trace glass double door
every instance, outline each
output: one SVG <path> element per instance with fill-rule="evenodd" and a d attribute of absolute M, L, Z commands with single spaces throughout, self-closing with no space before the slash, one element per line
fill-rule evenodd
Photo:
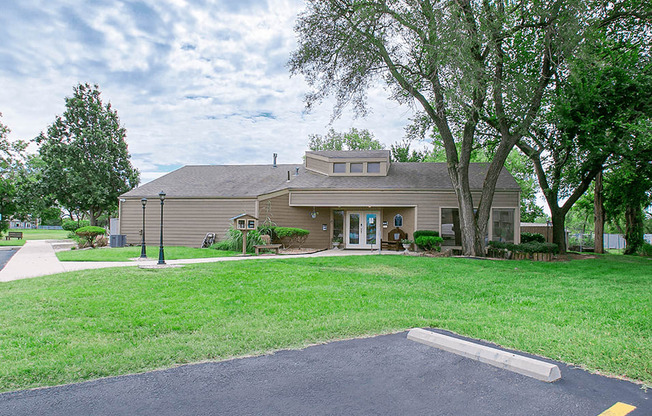
<path fill-rule="evenodd" d="M 346 216 L 346 240 L 345 242 L 346 248 L 357 249 L 367 249 L 378 248 L 380 241 L 380 232 L 381 228 L 378 224 L 381 213 L 374 211 L 347 211 Z"/>

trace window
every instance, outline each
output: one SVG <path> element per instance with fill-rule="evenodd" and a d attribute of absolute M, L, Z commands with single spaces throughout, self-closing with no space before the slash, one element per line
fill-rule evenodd
<path fill-rule="evenodd" d="M 367 173 L 380 173 L 380 162 L 368 162 L 367 165 Z"/>
<path fill-rule="evenodd" d="M 350 166 L 350 172 L 353 173 L 362 173 L 363 171 L 363 163 L 351 163 Z"/>
<path fill-rule="evenodd" d="M 403 225 L 403 219 L 402 215 L 398 214 L 394 216 L 394 226 L 397 227 L 402 227 Z"/>
<path fill-rule="evenodd" d="M 492 233 L 492 241 L 514 243 L 514 228 L 515 210 L 502 208 L 503 209 L 492 209 L 492 216 L 493 228 Z"/>
<path fill-rule="evenodd" d="M 344 220 L 344 211 L 340 210 L 333 210 L 333 241 L 343 242 Z"/>
<path fill-rule="evenodd" d="M 441 236 L 443 239 L 442 246 L 462 246 L 459 218 L 459 210 L 456 208 L 441 208 Z"/>
<path fill-rule="evenodd" d="M 346 163 L 333 163 L 333 173 L 346 173 Z"/>

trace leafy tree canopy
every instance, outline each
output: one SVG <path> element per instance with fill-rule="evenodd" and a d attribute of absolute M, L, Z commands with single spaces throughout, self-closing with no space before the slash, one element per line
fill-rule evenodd
<path fill-rule="evenodd" d="M 351 105 L 358 114 L 366 113 L 366 90 L 380 80 L 386 83 L 394 99 L 401 103 L 416 104 L 423 110 L 423 118 L 430 128 L 434 126 L 445 152 L 450 178 L 458 197 L 464 254 L 483 255 L 484 239 L 498 175 L 513 146 L 528 132 L 551 88 L 550 83 L 554 74 L 564 70 L 565 58 L 573 55 L 582 43 L 595 16 L 586 1 L 524 2 L 517 3 L 456 1 L 448 2 L 382 0 L 311 0 L 297 22 L 298 48 L 291 58 L 290 65 L 293 74 L 302 74 L 313 88 L 306 98 L 308 107 L 328 96 L 337 97 L 333 115 L 338 116 L 346 105 Z M 474 202 L 471 193 L 468 170 L 473 148 L 491 142 L 492 155 L 480 200 Z"/>
<path fill-rule="evenodd" d="M 21 174 L 25 157 L 24 153 L 27 146 L 26 142 L 20 140 L 16 141 L 9 141 L 8 136 L 10 129 L 0 121 L 0 213 L 3 217 L 0 221 L 0 232 L 5 231 L 8 227 L 8 217 L 14 215 L 17 209 L 16 196 L 17 189 L 16 184 Z"/>
<path fill-rule="evenodd" d="M 139 181 L 139 172 L 132 166 L 125 139 L 126 131 L 120 124 L 117 113 L 110 104 L 103 105 L 98 85 L 80 84 L 73 88 L 73 96 L 65 99 L 66 109 L 62 116 L 57 116 L 45 133 L 41 133 L 35 140 L 40 145 L 39 152 L 44 164 L 43 178 L 50 193 L 54 195 L 59 204 L 71 211 L 77 209 L 88 212 L 92 226 L 103 212 L 115 209 L 118 203 L 118 196 L 136 186 Z"/>
<path fill-rule="evenodd" d="M 359 130 L 352 127 L 350 131 L 344 133 L 338 132 L 331 128 L 325 136 L 314 134 L 309 136 L 309 149 L 314 151 L 321 150 L 376 150 L 383 149 L 384 145 L 377 140 L 371 132 L 366 129 Z"/>

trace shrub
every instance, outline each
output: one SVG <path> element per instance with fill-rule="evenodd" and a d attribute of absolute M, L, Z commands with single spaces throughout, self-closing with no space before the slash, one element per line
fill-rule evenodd
<path fill-rule="evenodd" d="M 82 227 L 76 230 L 75 234 L 81 238 L 80 247 L 85 247 L 89 246 L 95 248 L 95 238 L 98 236 L 105 235 L 106 231 L 104 228 L 95 226 L 85 226 L 87 227 Z"/>
<path fill-rule="evenodd" d="M 522 232 L 520 236 L 521 238 L 521 243 L 528 243 L 532 242 L 545 243 L 545 238 L 543 234 L 537 233 Z"/>
<path fill-rule="evenodd" d="M 441 251 L 441 243 L 443 242 L 443 238 L 436 236 L 421 235 L 417 237 L 416 236 L 415 241 L 416 245 L 423 250 L 428 251 L 437 251 L 437 252 Z"/>
<path fill-rule="evenodd" d="M 285 247 L 291 247 L 298 243 L 300 249 L 306 240 L 310 232 L 307 230 L 299 228 L 287 227 L 276 227 L 275 230 L 276 235 Z"/>
<path fill-rule="evenodd" d="M 638 253 L 642 256 L 652 257 L 652 244 L 650 244 L 646 242 L 644 242 L 642 246 L 639 249 Z"/>
<path fill-rule="evenodd" d="M 212 245 L 211 248 L 226 251 L 242 251 L 243 236 L 241 231 L 230 227 L 224 240 L 218 242 Z M 252 230 L 247 233 L 247 243 L 246 252 L 254 252 L 254 245 L 261 245 L 263 242 L 258 231 Z"/>
<path fill-rule="evenodd" d="M 80 228 L 89 226 L 90 222 L 87 220 L 83 220 L 79 221 L 71 220 L 67 219 L 69 220 L 64 220 L 62 223 L 62 228 L 67 231 L 72 232 L 74 232 Z"/>
<path fill-rule="evenodd" d="M 559 248 L 555 243 L 544 243 L 534 242 L 518 244 L 490 241 L 488 244 L 488 252 L 491 257 L 506 257 L 508 251 L 514 253 L 526 253 L 530 254 L 535 253 L 543 253 L 558 254 Z"/>
<path fill-rule="evenodd" d="M 104 235 L 99 235 L 95 237 L 94 243 L 96 247 L 106 247 L 108 244 L 108 238 Z"/>
<path fill-rule="evenodd" d="M 274 241 L 278 240 L 278 236 L 276 234 L 276 229 L 277 227 L 268 223 L 266 223 L 259 225 L 258 230 L 258 232 L 262 235 L 266 235 L 270 236 L 271 240 Z"/>
<path fill-rule="evenodd" d="M 439 233 L 438 231 L 428 230 L 418 230 L 414 232 L 413 236 L 415 240 L 415 242 L 417 238 L 421 236 L 438 237 L 439 237 Z"/>

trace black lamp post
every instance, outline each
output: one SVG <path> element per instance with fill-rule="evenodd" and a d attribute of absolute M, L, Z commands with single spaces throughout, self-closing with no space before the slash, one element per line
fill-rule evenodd
<path fill-rule="evenodd" d="M 163 209 L 165 197 L 166 196 L 165 192 L 161 191 L 159 194 L 160 199 L 161 203 L 161 213 L 160 234 L 160 238 L 159 257 L 158 262 L 157 264 L 161 265 L 165 264 L 164 256 L 163 237 Z"/>
<path fill-rule="evenodd" d="M 143 212 L 142 219 L 142 235 L 141 250 L 141 254 L 140 258 L 142 259 L 146 259 L 147 258 L 146 253 L 145 232 L 145 210 L 147 202 L 147 198 L 142 198 L 141 200 Z"/>

